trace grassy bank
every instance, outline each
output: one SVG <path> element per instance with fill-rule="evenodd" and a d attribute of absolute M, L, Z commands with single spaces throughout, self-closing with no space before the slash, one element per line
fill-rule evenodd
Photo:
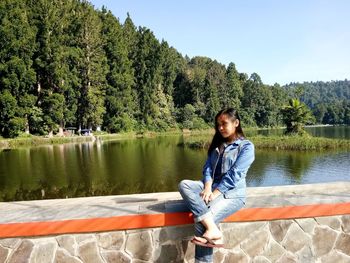
<path fill-rule="evenodd" d="M 173 131 L 161 132 L 154 132 L 148 131 L 141 133 L 130 132 L 126 133 L 121 133 L 111 134 L 103 132 L 95 132 L 93 136 L 79 136 L 63 137 L 55 136 L 50 138 L 42 136 L 22 135 L 24 136 L 12 139 L 5 139 L 0 137 L 0 149 L 10 149 L 22 147 L 27 147 L 43 145 L 63 144 L 68 143 L 74 143 L 91 142 L 97 140 L 105 141 L 112 140 L 117 140 L 139 138 L 150 138 L 160 136 L 168 136 L 186 134 L 192 135 L 201 134 L 207 134 L 212 133 L 212 130 L 204 131 L 191 131 L 171 130 Z"/>
<path fill-rule="evenodd" d="M 138 136 L 134 133 L 111 134 L 103 133 L 98 133 L 93 136 L 75 136 L 63 137 L 55 136 L 50 138 L 42 136 L 28 136 L 20 138 L 10 139 L 0 139 L 0 148 L 10 148 L 10 149 L 22 147 L 27 147 L 43 145 L 63 144 L 68 143 L 75 143 L 92 142 L 96 140 L 103 140 L 101 141 L 120 139 L 125 139 L 134 138 Z"/>
<path fill-rule="evenodd" d="M 161 136 L 184 135 L 185 140 L 183 146 L 195 149 L 208 149 L 213 132 L 214 132 L 213 129 L 198 131 L 177 130 L 162 132 L 150 132 L 138 133 L 132 132 L 126 133 L 110 134 L 102 132 L 94 133 L 94 136 L 53 137 L 49 138 L 41 136 L 29 136 L 12 139 L 6 139 L 0 138 L 0 149 L 37 146 L 42 145 L 73 143 L 91 142 L 95 140 L 107 141 L 108 140 L 117 140 L 139 138 L 148 138 Z M 254 144 L 257 149 L 291 150 L 313 150 L 350 149 L 350 140 L 340 139 L 334 139 L 308 136 L 310 137 L 288 136 L 268 136 L 256 135 L 254 136 L 249 136 L 249 138 Z M 203 135 L 204 139 L 197 137 Z M 250 129 L 253 132 L 258 129 Z"/>
<path fill-rule="evenodd" d="M 173 130 L 160 132 L 147 131 L 140 133 L 131 132 L 127 133 L 123 133 L 109 134 L 107 133 L 95 134 L 95 137 L 104 141 L 108 140 L 121 139 L 142 138 L 150 138 L 164 136 L 185 135 L 200 135 L 213 134 L 213 130 L 197 130 L 193 131 L 185 130 L 177 130 Z"/>
<path fill-rule="evenodd" d="M 8 139 L 4 139 L 0 140 L 0 148 L 11 148 L 27 147 L 43 145 L 58 144 L 70 143 L 74 143 L 89 142 L 94 140 L 94 138 L 90 136 L 84 136 L 62 137 L 53 137 L 49 138 L 37 136 L 32 136 L 30 137 L 24 138 Z"/>
<path fill-rule="evenodd" d="M 254 144 L 256 149 L 262 149 L 285 150 L 298 150 L 302 151 L 311 150 L 323 150 L 350 149 L 350 140 L 340 139 L 334 139 L 319 137 L 315 137 L 285 136 L 254 136 L 249 138 Z M 211 141 L 201 140 L 194 140 L 192 137 L 184 142 L 184 146 L 195 149 L 208 149 Z"/>

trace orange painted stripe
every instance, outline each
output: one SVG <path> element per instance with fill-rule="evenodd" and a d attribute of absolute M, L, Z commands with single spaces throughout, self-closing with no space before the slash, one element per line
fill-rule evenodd
<path fill-rule="evenodd" d="M 350 202 L 346 203 L 326 204 L 294 206 L 279 207 L 267 208 L 249 208 L 243 209 L 230 216 L 223 221 L 227 222 L 233 222 L 256 221 L 263 221 L 283 219 L 303 218 L 312 217 L 332 216 L 350 214 Z"/>
<path fill-rule="evenodd" d="M 78 233 L 123 230 L 131 229 L 178 225 L 189 224 L 193 223 L 192 213 L 183 212 L 185 213 L 174 213 L 152 214 L 137 215 L 121 216 L 101 218 L 80 219 L 56 221 L 36 222 L 12 223 L 4 224 L 0 224 L 0 238 L 9 237 L 34 236 L 51 235 L 55 234 Z"/>
<path fill-rule="evenodd" d="M 39 222 L 32 222 L 16 223 L 0 224 L 0 238 L 11 237 L 37 236 L 72 233 L 80 233 L 123 230 L 143 228 L 181 225 L 193 223 L 193 218 L 191 213 L 185 212 L 177 213 L 149 214 L 139 215 L 118 216 L 103 218 L 79 219 L 70 220 Z M 350 214 L 350 203 L 340 203 L 336 204 L 326 204 L 282 207 L 264 208 L 249 208 L 243 209 L 225 219 L 225 222 L 237 222 L 262 221 L 311 217 L 329 216 Z"/>

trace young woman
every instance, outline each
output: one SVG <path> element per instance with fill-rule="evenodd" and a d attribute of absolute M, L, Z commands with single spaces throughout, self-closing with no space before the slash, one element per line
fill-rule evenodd
<path fill-rule="evenodd" d="M 208 151 L 208 157 L 203 169 L 203 181 L 182 180 L 179 185 L 179 190 L 186 204 L 193 214 L 195 223 L 195 235 L 191 242 L 196 244 L 195 253 L 196 263 L 207 262 L 213 262 L 213 247 L 223 247 L 223 235 L 218 227 L 218 223 L 244 206 L 246 185 L 245 177 L 250 166 L 254 160 L 254 146 L 250 141 L 246 140 L 242 129 L 238 113 L 234 108 L 229 108 L 220 111 L 215 118 L 215 133 Z"/>

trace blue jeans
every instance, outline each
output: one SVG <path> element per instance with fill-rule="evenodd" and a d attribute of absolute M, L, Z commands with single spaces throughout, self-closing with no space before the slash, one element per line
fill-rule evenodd
<path fill-rule="evenodd" d="M 200 221 L 206 218 L 212 217 L 215 223 L 218 224 L 224 219 L 238 210 L 243 207 L 245 202 L 244 198 L 225 198 L 222 194 L 212 201 L 206 204 L 199 194 L 204 190 L 204 185 L 202 181 L 183 180 L 179 184 L 179 191 L 185 202 L 187 206 L 194 215 L 195 229 L 195 236 L 202 236 L 206 230 Z M 210 248 L 196 245 L 195 250 L 195 256 L 196 262 L 213 262 L 213 248 Z M 215 189 L 215 185 L 213 185 L 213 189 Z"/>

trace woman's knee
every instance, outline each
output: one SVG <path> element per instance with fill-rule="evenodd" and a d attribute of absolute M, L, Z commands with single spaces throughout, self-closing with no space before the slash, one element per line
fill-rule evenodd
<path fill-rule="evenodd" d="M 182 195 L 184 194 L 186 195 L 198 193 L 198 194 L 204 189 L 204 185 L 201 181 L 189 180 L 182 180 L 179 184 L 178 186 L 179 190 Z"/>
<path fill-rule="evenodd" d="M 189 187 L 189 181 L 191 181 L 186 179 L 179 182 L 181 183 L 178 184 L 178 188 L 180 192 L 184 190 L 184 189 L 188 189 Z"/>

